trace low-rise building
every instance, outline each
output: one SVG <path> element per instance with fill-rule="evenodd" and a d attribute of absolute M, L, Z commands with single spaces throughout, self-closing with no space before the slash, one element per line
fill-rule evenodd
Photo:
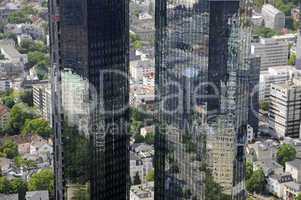
<path fill-rule="evenodd" d="M 151 126 L 146 126 L 141 128 L 140 131 L 140 135 L 143 135 L 141 136 L 146 137 L 146 135 L 150 134 L 154 134 L 155 130 L 155 128 L 152 124 Z"/>
<path fill-rule="evenodd" d="M 287 162 L 286 162 L 285 166 L 285 170 L 286 172 L 291 174 L 293 179 L 294 179 L 295 182 L 297 182 L 301 183 L 301 160 L 299 159 L 295 159 L 295 160 Z"/>
<path fill-rule="evenodd" d="M 276 30 L 280 30 L 285 27 L 285 14 L 273 6 L 274 5 L 268 4 L 264 4 L 262 7 L 262 15 L 264 19 L 265 28 L 266 27 Z"/>
<path fill-rule="evenodd" d="M 26 192 L 25 199 L 26 200 L 49 200 L 49 192 L 46 190 L 42 190 L 44 191 L 34 191 Z"/>
<path fill-rule="evenodd" d="M 149 182 L 141 185 L 132 186 L 130 190 L 130 200 L 153 200 L 154 198 L 154 184 L 153 182 Z"/>
<path fill-rule="evenodd" d="M 293 181 L 291 174 L 287 173 L 283 173 L 277 174 L 274 173 L 269 176 L 268 176 L 266 180 L 267 180 L 267 184 L 266 186 L 267 190 L 275 196 L 281 199 L 283 196 L 284 183 L 290 182 Z"/>
<path fill-rule="evenodd" d="M 0 200 L 19 200 L 19 195 L 17 194 L 1 194 L 0 192 Z"/>
<path fill-rule="evenodd" d="M 288 182 L 284 184 L 283 193 L 283 200 L 294 200 L 299 193 L 301 193 L 301 184 L 294 182 Z"/>

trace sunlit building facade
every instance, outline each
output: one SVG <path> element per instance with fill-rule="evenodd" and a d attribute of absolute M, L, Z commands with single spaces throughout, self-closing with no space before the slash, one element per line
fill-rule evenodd
<path fill-rule="evenodd" d="M 55 131 L 55 163 L 55 200 L 67 199 L 118 200 L 125 200 L 129 198 L 129 186 L 128 173 L 129 169 L 128 140 L 128 133 L 127 124 L 129 117 L 128 105 L 129 93 L 127 74 L 128 74 L 129 34 L 129 0 L 95 0 L 91 1 L 83 0 L 49 0 L 51 45 L 52 81 L 53 127 Z"/>
<path fill-rule="evenodd" d="M 186 199 L 202 200 L 225 199 L 246 199 L 246 193 L 244 188 L 245 164 L 244 148 L 248 115 L 248 73 L 249 66 L 248 57 L 250 53 L 250 27 L 249 16 L 250 10 L 247 2 L 235 0 L 230 1 L 208 0 L 157 0 L 156 5 L 156 103 L 157 108 L 155 148 L 155 200 L 171 199 L 175 200 Z M 228 151 L 229 157 L 234 160 L 229 161 L 227 176 L 231 176 L 231 181 L 224 181 L 226 177 L 220 177 L 223 173 L 214 173 L 208 166 L 207 160 L 214 163 L 219 158 L 217 152 L 213 158 L 207 158 L 206 148 L 208 135 L 222 138 L 231 137 L 232 152 Z M 220 131 L 222 124 L 226 124 L 226 131 Z M 213 189 L 213 185 L 220 185 Z"/>

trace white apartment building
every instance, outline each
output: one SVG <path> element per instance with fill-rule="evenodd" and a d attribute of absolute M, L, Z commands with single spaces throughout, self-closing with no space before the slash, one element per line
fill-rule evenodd
<path fill-rule="evenodd" d="M 52 110 L 51 107 L 51 89 L 49 84 L 47 83 L 42 83 L 44 84 L 39 84 L 33 85 L 33 103 L 35 107 L 36 107 L 43 118 L 51 123 Z"/>
<path fill-rule="evenodd" d="M 300 128 L 301 112 L 301 80 L 295 79 L 291 79 L 285 83 L 275 84 L 271 84 L 270 98 L 269 117 L 269 128 L 274 131 L 277 137 L 282 138 L 287 136 L 295 138 L 299 137 Z"/>
<path fill-rule="evenodd" d="M 298 39 L 296 47 L 296 68 L 301 70 L 301 29 L 300 29 L 298 37 Z"/>
<path fill-rule="evenodd" d="M 294 179 L 295 182 L 301 183 L 301 161 L 300 159 L 296 159 L 292 161 L 286 162 L 285 166 L 285 170 L 286 172 L 291 174 L 293 179 Z"/>
<path fill-rule="evenodd" d="M 288 80 L 292 78 L 293 76 L 295 77 L 300 76 L 301 72 L 300 70 L 296 70 L 294 66 L 286 65 L 282 66 L 270 67 L 267 71 L 263 71 L 260 73 L 259 92 L 259 101 L 267 101 L 269 100 L 271 84 L 284 83 Z"/>
<path fill-rule="evenodd" d="M 273 6 L 274 5 L 268 4 L 264 4 L 261 11 L 262 11 L 262 15 L 264 19 L 265 27 L 267 27 L 276 30 L 281 30 L 285 25 L 285 14 Z"/>
<path fill-rule="evenodd" d="M 252 43 L 251 48 L 251 53 L 255 55 L 261 57 L 261 71 L 269 70 L 267 69 L 270 67 L 287 65 L 289 52 L 288 42 L 271 38 L 261 38 L 258 42 Z"/>

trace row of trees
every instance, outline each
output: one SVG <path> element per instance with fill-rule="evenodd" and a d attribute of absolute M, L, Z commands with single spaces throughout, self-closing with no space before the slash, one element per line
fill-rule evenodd
<path fill-rule="evenodd" d="M 51 134 L 52 130 L 49 125 L 47 121 L 39 117 L 36 111 L 33 107 L 32 96 L 32 91 L 17 92 L 9 91 L 1 95 L 1 102 L 9 108 L 11 108 L 10 113 L 9 119 L 7 125 L 4 130 L 0 130 L 0 134 L 12 134 L 10 135 L 19 134 L 25 135 L 32 134 L 37 134 L 43 137 L 48 138 Z"/>
<path fill-rule="evenodd" d="M 19 11 L 14 12 L 10 14 L 8 18 L 8 22 L 14 24 L 27 23 L 31 23 L 30 15 L 36 15 L 37 13 L 37 11 L 31 7 L 30 6 L 26 6 Z"/>
<path fill-rule="evenodd" d="M 52 170 L 50 169 L 43 169 L 37 173 L 32 176 L 28 182 L 26 182 L 23 180 L 19 178 L 8 180 L 6 177 L 0 176 L 0 193 L 9 194 L 18 193 L 19 195 L 19 199 L 24 199 L 26 191 L 49 190 L 50 195 L 53 191 L 54 187 L 54 175 Z"/>

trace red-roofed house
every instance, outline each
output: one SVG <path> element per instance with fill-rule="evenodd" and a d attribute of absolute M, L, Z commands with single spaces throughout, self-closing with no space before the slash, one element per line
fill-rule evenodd
<path fill-rule="evenodd" d="M 1 129 L 5 128 L 8 122 L 10 112 L 9 108 L 8 108 L 4 105 L 0 104 L 0 127 Z"/>

